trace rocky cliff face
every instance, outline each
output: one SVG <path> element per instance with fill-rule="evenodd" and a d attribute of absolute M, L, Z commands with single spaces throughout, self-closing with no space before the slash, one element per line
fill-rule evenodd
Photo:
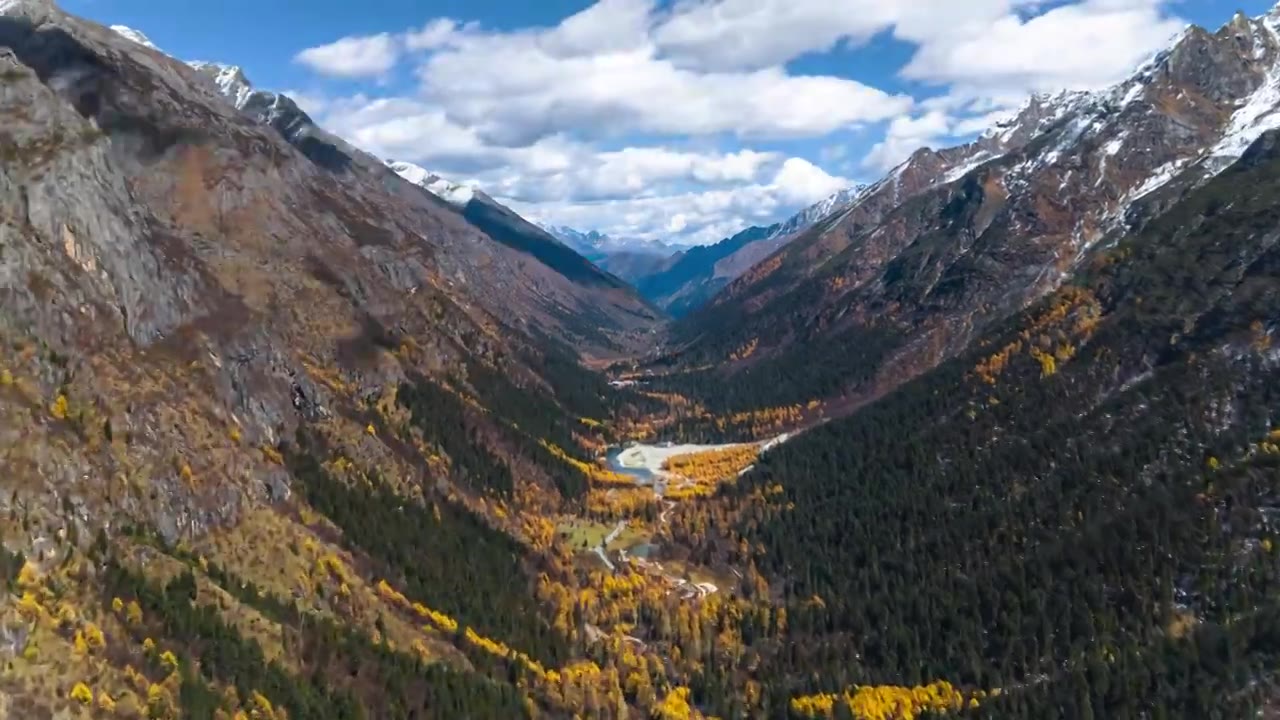
<path fill-rule="evenodd" d="M 521 384 L 543 383 L 527 359 L 539 356 L 541 337 L 589 348 L 609 348 L 654 324 L 654 313 L 621 283 L 588 283 L 488 235 L 373 159 L 323 133 L 283 96 L 248 91 L 54 8 L 50 2 L 6 2 L 0 15 L 0 294 L 6 388 L 0 388 L 6 465 L 18 484 L 41 496 L 102 499 L 88 478 L 108 478 L 134 467 L 156 491 L 148 502 L 126 499 L 129 508 L 174 539 L 233 519 L 242 493 L 265 497 L 288 493 L 278 467 L 202 447 L 231 432 L 245 444 L 272 446 L 303 422 L 359 422 L 360 402 L 411 373 L 460 374 L 468 361 L 496 367 Z M 45 419 L 59 397 L 58 417 L 82 417 L 83 432 L 133 441 L 122 457 L 76 450 L 49 438 L 61 424 L 21 419 L 30 411 Z M 195 488 L 183 482 L 194 471 L 207 480 Z"/>
<path fill-rule="evenodd" d="M 878 349 L 854 368 L 833 365 L 822 392 L 853 396 L 879 393 L 963 348 L 975 332 L 1057 287 L 1070 272 L 1120 233 L 1141 225 L 1240 155 L 1247 143 L 1275 124 L 1278 50 L 1275 14 L 1252 19 L 1239 15 L 1216 33 L 1192 27 L 1122 83 L 1100 92 L 1077 92 L 1032 98 L 1017 116 L 964 146 L 937 151 L 922 149 L 864 193 L 843 213 L 819 224 L 738 278 L 705 309 L 677 326 L 675 336 L 698 363 L 723 358 L 744 345 L 760 346 L 750 364 L 808 362 L 792 351 L 799 347 L 845 347 L 870 333 Z"/>

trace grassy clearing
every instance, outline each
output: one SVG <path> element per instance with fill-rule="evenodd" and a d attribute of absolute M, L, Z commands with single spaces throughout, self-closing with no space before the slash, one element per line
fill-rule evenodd
<path fill-rule="evenodd" d="M 616 523 L 601 523 L 584 520 L 573 520 L 560 525 L 557 530 L 560 535 L 574 550 L 589 551 L 601 543 L 616 528 Z M 649 540 L 651 534 L 645 529 L 627 525 L 605 549 L 610 552 L 631 547 Z"/>

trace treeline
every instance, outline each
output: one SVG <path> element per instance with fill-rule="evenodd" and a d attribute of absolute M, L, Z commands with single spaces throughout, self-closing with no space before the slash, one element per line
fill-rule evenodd
<path fill-rule="evenodd" d="M 456 618 L 461 633 L 468 627 L 528 653 L 548 667 L 558 667 L 569 658 L 568 641 L 541 617 L 524 564 L 524 550 L 514 539 L 490 527 L 463 507 L 437 499 L 428 506 L 415 499 L 402 497 L 375 480 L 373 486 L 350 486 L 328 474 L 316 457 L 324 455 L 319 441 L 300 429 L 296 442 L 286 448 L 286 460 L 308 502 L 340 527 L 346 540 L 382 565 L 381 572 L 400 583 L 408 597 Z"/>

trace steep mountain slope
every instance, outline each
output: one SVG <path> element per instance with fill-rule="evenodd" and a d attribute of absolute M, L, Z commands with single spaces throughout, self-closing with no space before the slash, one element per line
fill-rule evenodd
<path fill-rule="evenodd" d="M 1127 80 L 1105 91 L 1033 98 L 1015 118 L 969 144 L 941 151 L 919 150 L 842 213 L 819 224 L 729 285 L 708 307 L 683 321 L 673 335 L 684 362 L 698 366 L 738 356 L 739 387 L 770 387 L 767 397 L 722 396 L 729 405 L 782 404 L 834 397 L 857 403 L 892 387 L 964 348 L 977 332 L 1056 288 L 1096 247 L 1141 224 L 1238 156 L 1246 143 L 1273 122 L 1279 45 L 1274 14 L 1255 19 L 1239 16 L 1215 33 L 1192 27 Z"/>
<path fill-rule="evenodd" d="M 623 251 L 610 252 L 595 262 L 603 269 L 625 280 L 634 286 L 646 278 L 662 272 L 669 268 L 681 258 L 684 252 L 683 250 L 672 251 L 667 254 L 659 254 L 646 251 Z"/>
<path fill-rule="evenodd" d="M 1280 497 L 1280 354 L 1273 343 L 1280 328 L 1280 133 L 1268 131 L 1241 160 L 1069 275 L 1054 293 L 979 335 L 971 349 L 842 420 L 834 421 L 774 450 L 730 492 L 729 504 L 748 507 L 725 543 L 706 537 L 699 553 L 749 545 L 768 549 L 755 557 L 786 599 L 788 625 L 777 654 L 759 668 L 775 713 L 809 717 L 867 716 L 881 697 L 850 686 L 873 683 L 905 687 L 944 678 L 959 689 L 981 688 L 972 716 L 1010 718 L 1267 717 L 1280 700 L 1280 622 L 1277 508 Z M 968 701 L 945 701 L 953 712 Z"/>
<path fill-rule="evenodd" d="M 246 89 L 234 71 L 195 69 L 98 25 L 65 14 L 45 0 L 0 2 L 0 465 L 5 480 L 0 521 L 0 717 L 325 717 L 523 717 L 540 708 L 552 716 L 586 711 L 577 695 L 587 683 L 616 718 L 622 695 L 618 673 L 587 672 L 582 626 L 557 620 L 560 597 L 576 597 L 578 577 L 540 512 L 585 505 L 602 420 L 646 404 L 582 368 L 577 351 L 610 350 L 653 327 L 653 315 L 633 293 L 562 246 L 506 217 L 469 218 L 322 130 L 285 97 Z"/>
<path fill-rule="evenodd" d="M 860 185 L 837 192 L 783 221 L 768 227 L 753 226 L 715 244 L 690 248 L 652 273 L 633 280 L 641 294 L 676 316 L 681 316 L 699 307 L 735 278 L 824 218 L 852 203 L 864 189 Z"/>
<path fill-rule="evenodd" d="M 429 175 L 424 177 L 419 167 L 401 164 L 410 182 L 429 191 L 416 193 L 394 181 L 397 171 L 320 128 L 288 96 L 254 89 L 239 67 L 198 62 L 191 64 L 198 76 L 245 114 L 272 128 L 321 168 L 344 178 L 348 183 L 384 194 L 388 191 L 414 205 L 433 208 L 437 217 L 453 214 L 438 209 L 461 207 L 463 217 L 474 227 L 519 255 L 501 254 L 513 264 L 494 275 L 488 272 L 456 277 L 481 292 L 472 294 L 499 317 L 509 317 L 513 292 L 517 307 L 525 301 L 562 330 L 570 329 L 591 347 L 604 348 L 627 340 L 629 334 L 648 331 L 659 316 L 618 280 L 598 271 L 517 216 L 476 191 Z M 459 243 L 448 245 L 462 255 L 491 252 L 491 246 L 458 236 Z M 468 208 L 472 200 L 492 208 Z M 530 255 L 538 262 L 531 266 L 523 260 Z M 539 282 L 538 275 L 544 275 L 549 283 Z"/>
<path fill-rule="evenodd" d="M 497 242 L 531 256 L 579 286 L 592 289 L 607 297 L 612 306 L 603 309 L 582 305 L 567 309 L 576 320 L 607 327 L 622 319 L 627 329 L 638 329 L 659 319 L 660 314 L 637 297 L 626 283 L 602 270 L 548 233 L 476 188 L 450 181 L 410 163 L 389 161 L 388 166 L 401 177 L 428 192 L 458 211 L 465 220 Z"/>

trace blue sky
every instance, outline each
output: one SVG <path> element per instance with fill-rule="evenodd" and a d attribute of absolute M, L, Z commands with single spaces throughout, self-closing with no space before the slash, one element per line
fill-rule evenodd
<path fill-rule="evenodd" d="M 258 87 L 289 92 L 325 126 L 378 155 L 414 162 L 452 179 L 474 183 L 536 220 L 625 236 L 683 242 L 711 242 L 748 225 L 776 220 L 851 182 L 875 180 L 919 145 L 956 145 L 1017 106 L 1031 92 L 1102 87 L 1123 77 L 1189 21 L 1216 29 L 1237 9 L 1255 16 L 1273 5 L 1265 0 L 751 0 L 541 0 L 535 3 L 498 0 L 290 0 L 62 0 L 63 8 L 103 23 L 132 26 L 174 57 L 239 64 Z"/>

